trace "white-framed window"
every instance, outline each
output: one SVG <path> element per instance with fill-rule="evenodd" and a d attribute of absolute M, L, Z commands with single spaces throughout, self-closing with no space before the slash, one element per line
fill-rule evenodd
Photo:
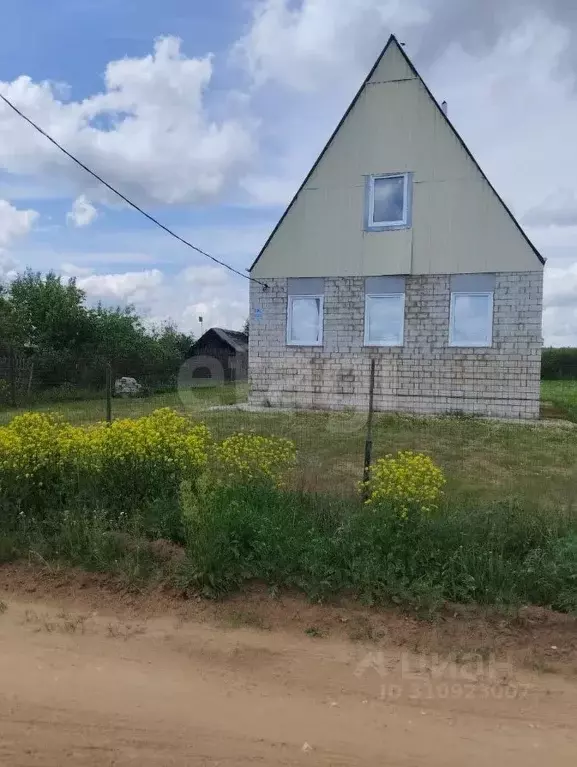
<path fill-rule="evenodd" d="M 366 215 L 366 226 L 368 230 L 385 230 L 391 228 L 402 228 L 409 227 L 411 223 L 411 173 L 406 173 L 375 175 L 368 178 L 367 208 Z"/>
<path fill-rule="evenodd" d="M 451 292 L 449 344 L 452 346 L 465 347 L 488 347 L 492 346 L 493 326 L 493 292 L 488 290 L 483 292 Z"/>
<path fill-rule="evenodd" d="M 321 346 L 323 342 L 323 321 L 324 299 L 323 295 L 289 295 L 288 300 L 287 325 L 287 344 L 302 346 Z"/>
<path fill-rule="evenodd" d="M 405 297 L 404 293 L 395 293 L 393 294 L 367 294 L 365 298 L 365 330 L 364 345 L 369 346 L 403 346 Z"/>

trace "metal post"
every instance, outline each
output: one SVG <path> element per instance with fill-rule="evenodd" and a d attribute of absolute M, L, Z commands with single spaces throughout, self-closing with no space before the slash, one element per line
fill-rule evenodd
<path fill-rule="evenodd" d="M 106 366 L 106 420 L 108 424 L 112 424 L 112 368 L 111 363 L 107 363 Z"/>
<path fill-rule="evenodd" d="M 10 403 L 12 407 L 17 407 L 16 384 L 16 361 L 14 345 L 11 343 L 9 350 L 9 376 L 10 398 Z"/>
<path fill-rule="evenodd" d="M 370 480 L 370 471 L 372 460 L 373 438 L 373 424 L 374 402 L 375 368 L 375 359 L 371 359 L 371 366 L 369 392 L 369 406 L 367 424 L 367 433 L 365 447 L 363 481 L 365 483 L 364 498 L 366 501 L 368 498 L 368 491 L 366 483 Z"/>
<path fill-rule="evenodd" d="M 29 399 L 31 395 L 33 379 L 34 371 L 34 361 L 32 360 L 31 362 L 28 381 L 27 388 L 27 395 L 28 399 Z"/>

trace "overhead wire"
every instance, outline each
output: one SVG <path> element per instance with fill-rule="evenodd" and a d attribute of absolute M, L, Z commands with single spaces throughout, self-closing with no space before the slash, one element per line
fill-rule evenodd
<path fill-rule="evenodd" d="M 62 152 L 66 156 L 127 204 L 168 234 L 188 247 L 222 267 L 239 276 L 252 282 L 258 283 L 266 289 L 268 285 L 260 280 L 252 277 L 210 254 L 179 235 L 146 211 L 113 186 L 64 147 L 17 107 L 4 95 L 0 92 L 0 98 L 6 105 Z"/>

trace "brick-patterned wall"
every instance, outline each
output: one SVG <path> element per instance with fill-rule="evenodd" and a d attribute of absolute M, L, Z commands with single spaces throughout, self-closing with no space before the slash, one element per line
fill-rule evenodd
<path fill-rule="evenodd" d="M 489 416 L 533 419 L 539 416 L 542 302 L 542 272 L 497 273 L 494 300 L 493 346 L 489 349 L 449 347 L 450 275 L 410 276 L 406 280 L 405 331 L 403 347 L 386 348 L 364 347 L 364 278 L 325 278 L 324 347 L 295 347 L 286 345 L 287 279 L 267 279 L 268 291 L 257 283 L 251 283 L 251 309 L 249 363 L 250 403 L 261 405 L 321 409 L 368 408 L 370 359 L 376 358 L 375 408 L 379 410 L 431 413 L 463 412 Z"/>

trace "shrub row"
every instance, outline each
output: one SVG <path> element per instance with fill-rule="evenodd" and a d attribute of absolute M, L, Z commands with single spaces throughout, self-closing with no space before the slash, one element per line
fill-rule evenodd
<path fill-rule="evenodd" d="M 0 503 L 7 507 L 42 516 L 47 509 L 56 509 L 81 504 L 132 514 L 152 504 L 177 498 L 181 482 L 186 481 L 195 485 L 208 470 L 214 481 L 266 481 L 278 484 L 295 460 L 294 444 L 287 440 L 244 433 L 234 435 L 220 443 L 214 443 L 208 428 L 165 408 L 136 420 L 127 419 L 89 427 L 75 427 L 54 416 L 40 413 L 28 413 L 14 418 L 8 426 L 0 428 Z"/>
<path fill-rule="evenodd" d="M 577 379 L 577 348 L 544 348 L 542 355 L 542 359 L 541 376 L 543 380 Z"/>

